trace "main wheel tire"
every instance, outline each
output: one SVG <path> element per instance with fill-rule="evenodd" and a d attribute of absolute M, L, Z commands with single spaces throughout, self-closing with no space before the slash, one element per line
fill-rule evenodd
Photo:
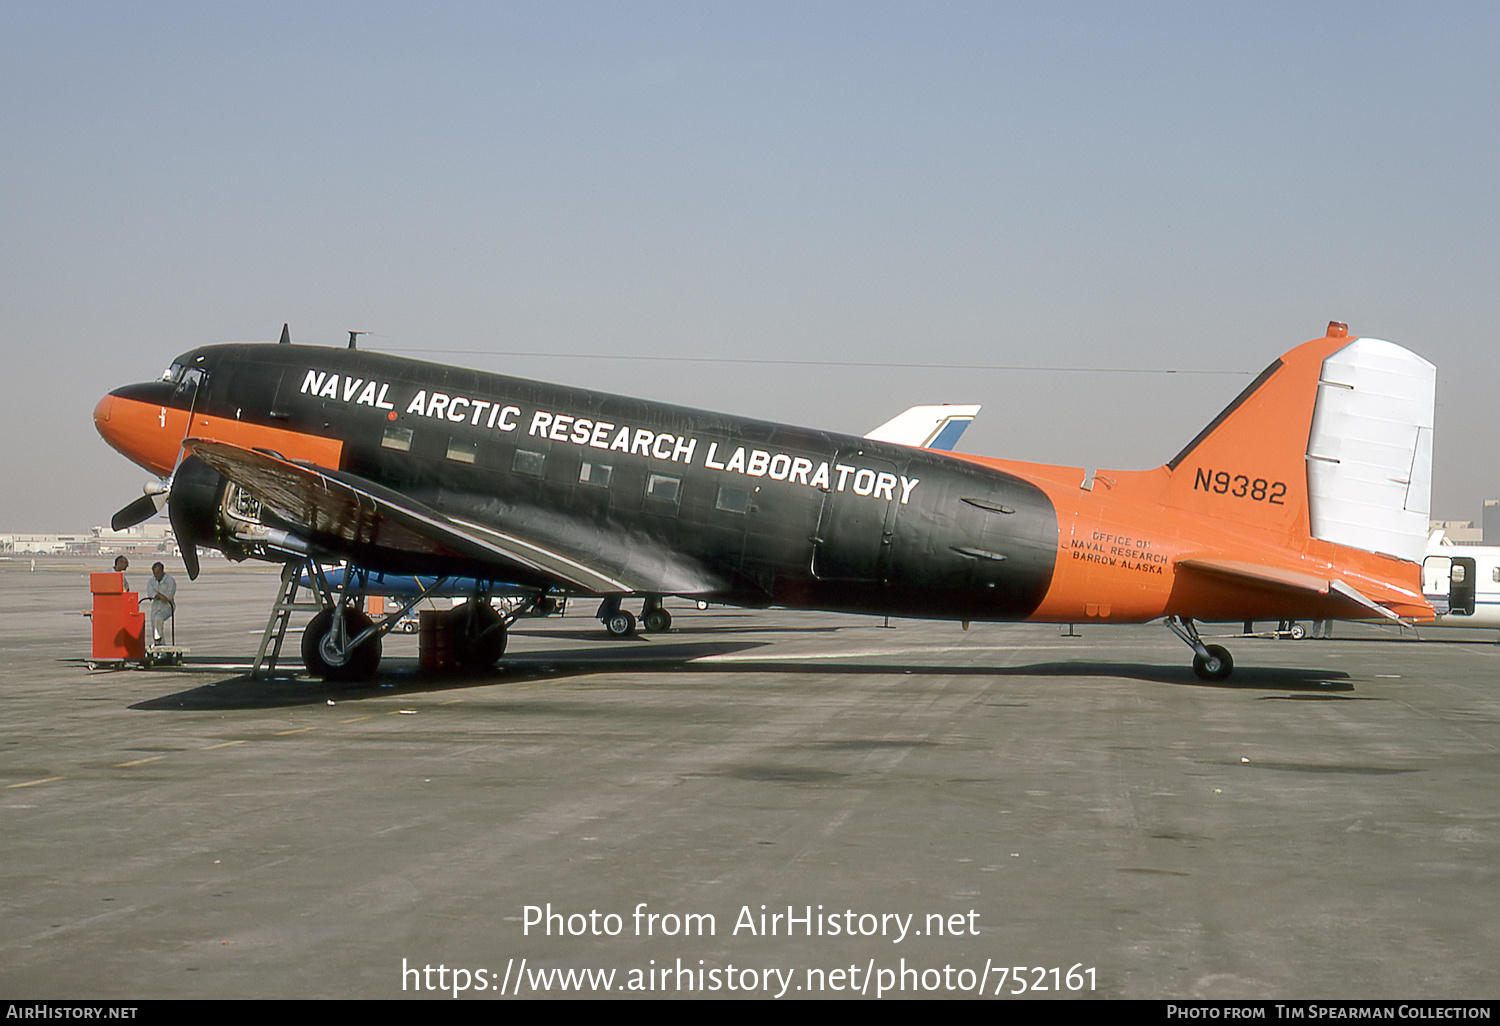
<path fill-rule="evenodd" d="M 1306 637 L 1306 629 L 1301 623 L 1293 622 L 1288 632 L 1288 636 L 1293 640 L 1301 640 Z"/>
<path fill-rule="evenodd" d="M 301 654 L 308 672 L 325 680 L 345 682 L 365 680 L 375 674 L 381 658 L 381 640 L 379 636 L 372 637 L 354 649 L 343 653 L 335 652 L 327 642 L 331 641 L 334 613 L 330 608 L 316 614 L 304 630 L 301 642 Z M 347 638 L 352 638 L 371 626 L 372 621 L 359 610 L 346 608 L 344 612 L 344 625 Z"/>
<path fill-rule="evenodd" d="M 663 632 L 669 630 L 672 622 L 671 614 L 663 608 L 658 607 L 644 613 L 641 622 L 645 630 L 649 632 Z"/>
<path fill-rule="evenodd" d="M 636 620 L 633 614 L 626 610 L 618 610 L 603 621 L 608 635 L 615 638 L 626 638 L 634 635 L 636 627 Z"/>
<path fill-rule="evenodd" d="M 507 632 L 499 612 L 487 604 L 481 604 L 470 621 L 466 617 L 465 630 L 460 645 L 458 661 L 461 668 L 471 671 L 486 671 L 494 668 L 504 652 L 508 641 Z"/>
<path fill-rule="evenodd" d="M 535 601 L 528 614 L 535 617 L 543 617 L 555 614 L 559 607 L 559 600 L 552 596 L 545 596 Z"/>
<path fill-rule="evenodd" d="M 1218 681 L 1227 679 L 1233 671 L 1233 659 L 1228 650 L 1218 645 L 1208 645 L 1207 649 L 1208 657 L 1194 655 L 1193 666 L 1195 674 L 1201 679 L 1207 681 Z"/>

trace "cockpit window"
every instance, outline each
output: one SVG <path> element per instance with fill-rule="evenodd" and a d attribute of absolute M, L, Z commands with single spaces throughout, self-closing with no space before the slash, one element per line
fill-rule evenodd
<path fill-rule="evenodd" d="M 202 369 L 195 368 L 180 368 L 176 379 L 176 387 L 174 391 L 174 396 L 190 399 L 194 396 L 204 376 Z"/>
<path fill-rule="evenodd" d="M 164 371 L 159 380 L 169 382 L 173 382 L 177 381 L 184 368 L 182 364 L 178 363 L 174 363 Z"/>

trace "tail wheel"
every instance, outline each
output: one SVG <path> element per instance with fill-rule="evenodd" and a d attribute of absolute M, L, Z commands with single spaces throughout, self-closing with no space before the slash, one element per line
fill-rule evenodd
<path fill-rule="evenodd" d="M 663 608 L 657 607 L 644 613 L 641 622 L 645 630 L 649 632 L 663 632 L 669 630 L 672 622 L 671 614 Z"/>
<path fill-rule="evenodd" d="M 1294 622 L 1291 627 L 1288 633 L 1289 637 L 1293 640 L 1302 640 L 1306 635 L 1306 628 L 1300 623 Z"/>
<path fill-rule="evenodd" d="M 358 646 L 349 649 L 347 642 L 371 626 L 373 622 L 359 610 L 345 608 L 343 615 L 345 646 L 341 649 L 335 642 L 333 629 L 335 610 L 325 609 L 316 614 L 304 630 L 301 643 L 301 654 L 308 672 L 329 681 L 364 681 L 375 674 L 381 658 L 380 636 L 373 636 Z"/>
<path fill-rule="evenodd" d="M 508 641 L 507 632 L 500 613 L 488 604 L 481 604 L 476 609 L 472 617 L 466 620 L 459 661 L 464 670 L 483 671 L 492 669 L 504 653 Z"/>
<path fill-rule="evenodd" d="M 611 637 L 620 638 L 630 637 L 635 633 L 636 621 L 633 614 L 625 610 L 618 610 L 605 619 L 604 623 L 607 632 Z"/>
<path fill-rule="evenodd" d="M 1208 681 L 1218 681 L 1227 679 L 1233 671 L 1233 659 L 1228 650 L 1218 645 L 1206 646 L 1207 656 L 1195 655 L 1193 662 L 1194 673 L 1201 679 Z"/>

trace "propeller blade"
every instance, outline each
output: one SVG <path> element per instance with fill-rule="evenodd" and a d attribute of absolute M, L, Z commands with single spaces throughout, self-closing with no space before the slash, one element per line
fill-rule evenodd
<path fill-rule="evenodd" d="M 182 508 L 183 503 L 171 503 L 167 509 L 179 550 L 190 580 L 196 580 L 200 569 L 195 535 L 193 531 L 193 525 Z"/>
<path fill-rule="evenodd" d="M 135 500 L 115 513 L 111 520 L 111 529 L 117 531 L 123 530 L 141 523 L 153 516 L 160 511 L 161 496 L 146 494 Z"/>
<path fill-rule="evenodd" d="M 213 520 L 217 515 L 219 499 L 222 493 L 223 479 L 194 456 L 188 456 L 179 465 L 174 475 L 172 485 L 173 497 L 168 504 L 168 514 L 177 544 L 190 580 L 196 580 L 200 570 L 198 547 L 200 541 L 211 542 L 213 538 Z"/>
<path fill-rule="evenodd" d="M 189 544 L 179 544 L 179 551 L 190 580 L 195 581 L 199 575 L 200 569 L 198 554 L 196 545 Z"/>

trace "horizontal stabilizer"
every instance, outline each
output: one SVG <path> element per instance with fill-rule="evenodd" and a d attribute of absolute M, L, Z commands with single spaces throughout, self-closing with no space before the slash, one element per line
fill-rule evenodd
<path fill-rule="evenodd" d="M 1402 618 L 1392 611 L 1371 600 L 1341 580 L 1333 580 L 1330 584 L 1331 590 L 1360 605 L 1375 614 L 1394 621 L 1401 622 Z"/>
<path fill-rule="evenodd" d="M 1249 584 L 1270 585 L 1323 595 L 1329 591 L 1329 580 L 1313 575 L 1249 562 L 1192 558 L 1178 561 L 1177 568 L 1196 571 Z"/>
<path fill-rule="evenodd" d="M 1194 572 L 1242 586 L 1247 585 L 1326 597 L 1350 607 L 1344 614 L 1345 618 L 1362 619 L 1372 616 L 1401 622 L 1400 616 L 1370 599 L 1342 580 L 1325 578 L 1286 568 L 1248 562 L 1189 557 L 1176 563 L 1179 572 Z"/>

